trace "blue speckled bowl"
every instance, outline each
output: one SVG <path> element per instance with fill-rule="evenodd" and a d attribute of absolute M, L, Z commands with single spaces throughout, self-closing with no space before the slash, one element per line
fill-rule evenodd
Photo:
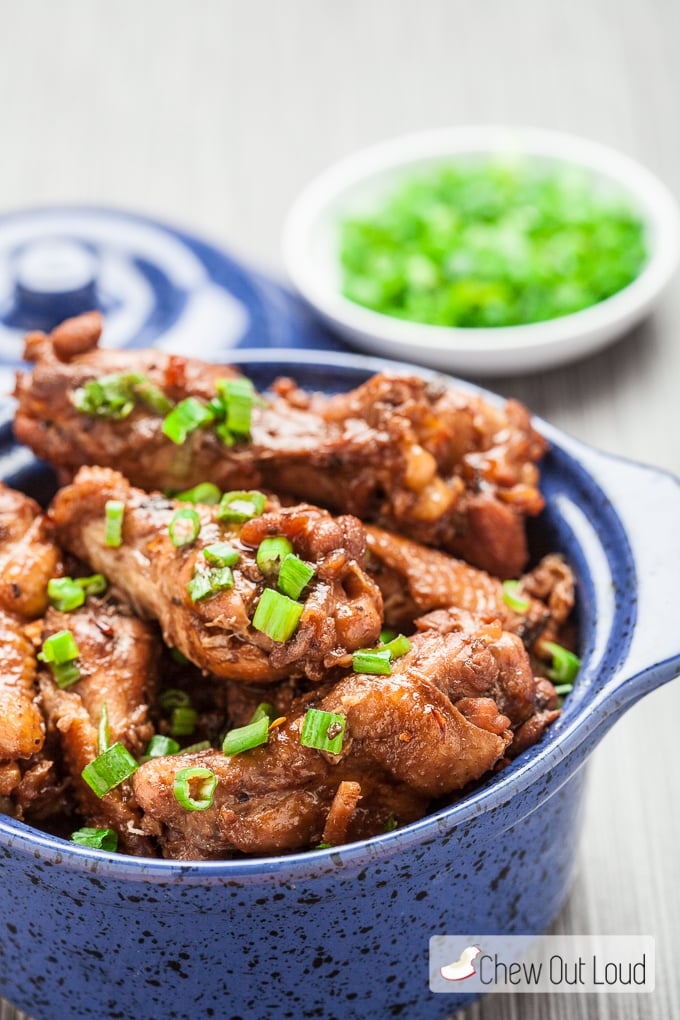
<path fill-rule="evenodd" d="M 531 531 L 534 550 L 559 549 L 567 555 L 577 574 L 583 670 L 561 717 L 540 742 L 463 801 L 392 833 L 345 847 L 283 857 L 192 864 L 130 858 L 78 847 L 7 818 L 0 819 L 0 993 L 39 1020 L 71 1018 L 207 1018 L 260 1020 L 406 1017 L 422 1020 L 444 1016 L 470 1000 L 466 995 L 436 995 L 429 992 L 428 943 L 434 933 L 539 933 L 551 923 L 567 895 L 578 841 L 586 758 L 617 718 L 642 695 L 673 678 L 680 669 L 675 590 L 680 563 L 677 535 L 680 486 L 670 475 L 603 455 L 538 422 L 553 446 L 544 463 L 543 488 L 548 506 Z M 264 351 L 241 353 L 244 368 L 261 387 L 278 374 L 294 374 L 303 386 L 330 390 L 352 387 L 387 363 L 353 356 Z M 6 428 L 3 477 L 35 494 L 48 495 L 52 474 L 11 442 Z"/>

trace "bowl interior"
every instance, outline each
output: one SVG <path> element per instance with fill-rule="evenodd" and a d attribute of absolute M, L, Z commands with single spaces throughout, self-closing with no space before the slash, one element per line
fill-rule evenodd
<path fill-rule="evenodd" d="M 417 840 L 441 826 L 452 827 L 505 799 L 516 787 L 520 776 L 529 777 L 547 768 L 558 744 L 562 755 L 575 746 L 594 705 L 625 658 L 635 621 L 635 600 L 629 596 L 635 589 L 635 566 L 626 533 L 619 518 L 597 484 L 570 450 L 568 438 L 539 420 L 537 427 L 547 436 L 552 446 L 543 463 L 542 488 L 547 503 L 544 512 L 529 524 L 531 555 L 534 560 L 549 551 L 561 551 L 573 567 L 577 581 L 579 649 L 583 664 L 574 692 L 566 699 L 562 715 L 538 743 L 516 759 L 507 769 L 481 783 L 478 788 L 460 801 L 400 830 L 336 850 L 347 860 L 360 856 L 368 845 Z M 264 391 L 279 375 L 293 375 L 303 388 L 337 393 L 355 387 L 380 370 L 412 372 L 410 366 L 358 356 L 320 352 L 258 350 L 228 353 L 230 358 Z M 23 490 L 45 505 L 57 487 L 54 471 L 14 442 L 9 422 L 0 427 L 0 476 L 6 483 Z M 68 848 L 76 856 L 100 859 L 112 856 L 81 848 L 28 828 L 22 823 L 0 816 L 0 840 L 36 838 L 45 852 L 58 854 L 60 861 Z M 287 868 L 309 866 L 310 854 L 300 854 L 277 859 L 206 862 L 192 866 L 211 872 L 268 870 L 285 860 Z M 183 866 L 171 861 L 144 861 L 128 857 L 129 868 L 180 872 Z M 444 377 L 450 384 L 481 394 L 496 404 L 501 398 L 464 382 Z M 418 372 L 428 378 L 443 378 L 424 369 Z M 330 851 L 317 851 L 315 861 Z M 121 863 L 122 855 L 113 855 Z"/>

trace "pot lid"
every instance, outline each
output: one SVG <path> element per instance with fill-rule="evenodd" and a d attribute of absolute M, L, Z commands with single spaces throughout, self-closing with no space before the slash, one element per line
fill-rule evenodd
<path fill-rule="evenodd" d="M 302 302 L 272 280 L 250 270 L 222 250 L 185 231 L 131 212 L 93 207 L 46 207 L 0 215 L 0 394 L 11 393 L 15 369 L 22 365 L 23 334 L 32 329 L 49 330 L 65 318 L 98 307 L 106 317 L 102 345 L 110 347 L 159 347 L 169 352 L 222 360 L 231 347 L 340 347 L 307 311 Z"/>

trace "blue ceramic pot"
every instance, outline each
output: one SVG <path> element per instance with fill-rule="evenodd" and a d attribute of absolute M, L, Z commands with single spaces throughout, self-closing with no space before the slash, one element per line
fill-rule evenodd
<path fill-rule="evenodd" d="M 680 488 L 674 477 L 603 455 L 538 422 L 551 444 L 542 475 L 547 507 L 531 532 L 534 551 L 562 549 L 576 571 L 583 669 L 561 717 L 539 743 L 461 802 L 397 831 L 345 847 L 283 857 L 195 863 L 135 859 L 79 847 L 6 818 L 0 819 L 0 993 L 39 1020 L 71 1018 L 206 1018 L 264 1020 L 386 1017 L 439 1018 L 470 1001 L 466 995 L 433 995 L 429 990 L 428 946 L 431 935 L 449 933 L 537 933 L 545 930 L 560 909 L 569 888 L 579 833 L 586 758 L 618 717 L 645 693 L 673 678 L 680 669 L 674 588 L 680 567 L 677 534 Z M 303 386 L 327 390 L 351 388 L 388 363 L 346 355 L 253 351 L 241 354 L 244 370 L 262 387 L 278 374 L 294 374 Z M 3 477 L 37 494 L 48 496 L 52 473 L 8 442 Z"/>

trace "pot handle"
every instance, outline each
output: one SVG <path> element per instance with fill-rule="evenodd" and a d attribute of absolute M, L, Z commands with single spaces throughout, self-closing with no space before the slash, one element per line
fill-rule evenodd
<path fill-rule="evenodd" d="M 611 502 L 628 534 L 637 577 L 637 618 L 628 652 L 602 693 L 616 693 L 618 711 L 680 674 L 680 479 L 665 471 L 606 454 L 573 441 L 578 448 L 577 457 L 595 479 Z"/>

